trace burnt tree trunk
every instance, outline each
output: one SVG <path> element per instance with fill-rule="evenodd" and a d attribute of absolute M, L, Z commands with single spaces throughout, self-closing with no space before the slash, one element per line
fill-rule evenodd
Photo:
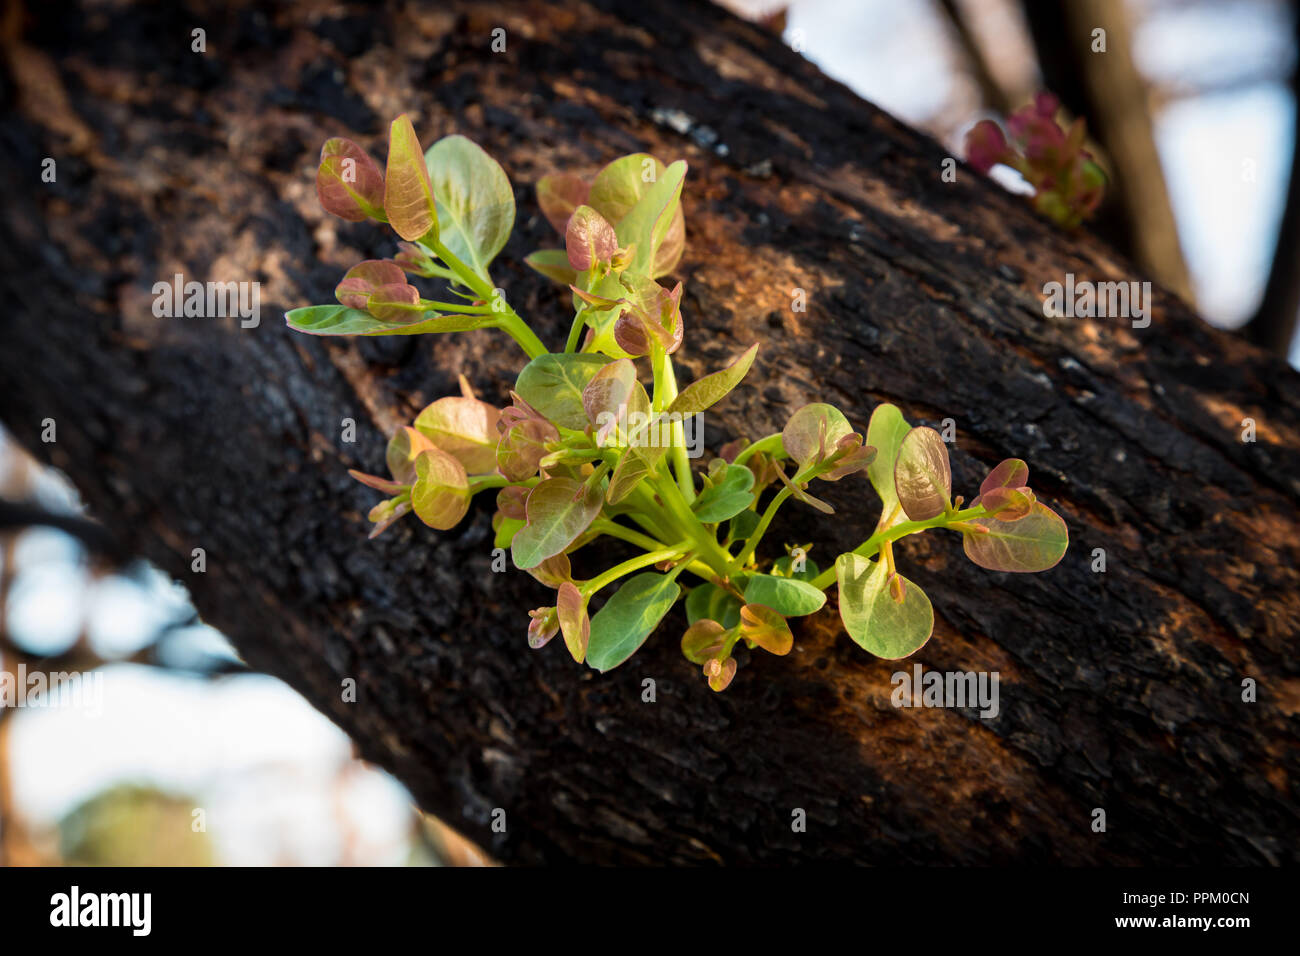
<path fill-rule="evenodd" d="M 1042 285 L 1053 280 L 1139 280 L 1132 266 L 1087 234 L 1065 235 L 965 166 L 945 184 L 942 148 L 852 94 L 757 27 L 684 0 L 578 3 L 477 3 L 448 8 L 296 5 L 267 14 L 240 3 L 74 8 L 48 1 L 5 19 L 0 419 L 30 449 L 74 478 L 92 512 L 129 546 L 186 582 L 204 618 L 227 634 L 251 664 L 287 680 L 411 788 L 420 803 L 508 862 L 854 862 L 1280 863 L 1300 861 L 1296 740 L 1300 405 L 1296 372 L 1244 342 L 1211 328 L 1158 288 L 1152 323 L 1044 317 Z M 891 674 L 907 665 L 873 659 L 842 634 L 833 606 L 801 625 L 790 657 L 752 656 L 727 692 L 714 695 L 679 653 L 680 612 L 626 665 L 602 677 L 572 663 L 558 641 L 537 653 L 525 645 L 526 613 L 549 594 L 524 572 L 491 573 L 490 499 L 479 502 L 459 530 L 438 535 L 412 521 L 369 543 L 365 513 L 377 496 L 348 479 L 345 468 L 380 469 L 386 433 L 467 374 L 484 397 L 503 402 L 522 356 L 502 334 L 326 341 L 287 332 L 281 311 L 326 300 L 349 264 L 393 252 L 390 233 L 325 217 L 313 193 L 314 164 L 325 137 L 351 134 L 382 158 L 387 119 L 408 110 L 424 142 L 457 130 L 498 156 L 516 186 L 519 222 L 493 276 L 554 349 L 568 328 L 567 296 L 521 266 L 525 253 L 552 242 L 531 185 L 556 167 L 588 172 L 630 150 L 688 159 L 684 381 L 717 367 L 755 340 L 763 345 L 747 383 L 708 415 L 708 445 L 775 432 L 806 401 L 835 402 L 861 428 L 877 402 L 893 401 L 915 422 L 956 421 L 955 491 L 971 497 L 986 469 L 1006 456 L 1026 458 L 1036 491 L 1066 518 L 1073 542 L 1062 564 L 1044 575 L 992 574 L 967 562 L 954 535 L 909 538 L 899 558 L 934 600 L 937 633 L 915 659 L 927 669 L 998 671 L 1001 713 L 891 707 Z M 824 488 L 834 519 L 789 505 L 768 542 L 808 543 L 823 565 L 870 533 L 876 499 L 857 478 Z M 259 280 L 263 321 L 154 318 L 151 286 L 179 271 L 191 280 Z M 359 701 L 341 702 L 341 681 L 356 678 Z M 340 441 L 342 419 L 357 420 L 356 444 Z M 44 418 L 57 421 L 57 443 L 39 441 Z M 791 312 L 793 289 L 807 290 L 808 312 Z M 206 29 L 207 53 L 191 52 L 193 28 Z M 43 158 L 57 160 L 57 182 L 41 182 Z M 493 28 L 506 29 L 507 51 L 490 52 Z M 506 810 L 506 833 L 490 831 L 492 809 Z M 1242 702 L 1243 679 L 1257 681 L 1258 703 Z M 206 549 L 207 573 L 190 572 L 196 547 Z M 794 809 L 807 811 L 807 833 L 791 832 Z M 1107 832 L 1092 831 L 1093 808 L 1107 810 Z M 642 702 L 644 678 L 657 681 L 657 703 Z M 1243 418 L 1257 422 L 1257 441 L 1243 443 Z"/>

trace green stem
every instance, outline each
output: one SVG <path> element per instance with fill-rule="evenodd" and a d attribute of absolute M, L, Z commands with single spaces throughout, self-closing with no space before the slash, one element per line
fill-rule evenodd
<path fill-rule="evenodd" d="M 773 433 L 749 445 L 736 456 L 733 464 L 742 464 L 755 454 L 761 451 L 780 455 L 784 455 L 784 450 L 781 433 Z"/>
<path fill-rule="evenodd" d="M 494 296 L 495 289 L 490 280 L 477 273 L 438 240 L 434 239 L 426 243 L 435 253 L 475 295 L 490 305 Z M 506 308 L 497 324 L 513 338 L 531 359 L 547 352 L 546 347 L 519 315 L 503 300 Z M 491 309 L 493 313 L 499 310 Z"/>
<path fill-rule="evenodd" d="M 970 519 L 984 516 L 986 512 L 982 506 L 977 506 L 949 514 L 943 514 L 927 520 L 900 522 L 874 534 L 851 552 L 869 558 L 876 554 L 884 544 L 898 540 L 908 535 L 933 528 L 944 528 Z M 835 570 L 833 565 L 808 583 L 823 590 L 836 580 Z"/>
<path fill-rule="evenodd" d="M 690 464 L 686 448 L 683 422 L 674 420 L 671 424 L 672 463 L 678 485 L 688 505 L 695 500 L 696 496 Z M 664 356 L 663 374 L 665 393 L 664 408 L 668 407 L 678 395 L 674 369 L 671 357 Z"/>
<path fill-rule="evenodd" d="M 490 314 L 493 310 L 488 306 L 473 306 L 466 302 L 460 303 L 445 302 L 436 300 L 420 299 L 420 306 L 428 310 L 435 310 L 443 313 L 456 314 Z"/>
<path fill-rule="evenodd" d="M 688 553 L 691 545 L 691 541 L 685 541 L 676 546 L 653 551 L 630 559 L 612 567 L 596 577 L 584 582 L 580 589 L 584 598 L 588 598 L 593 594 L 614 581 L 630 573 Z"/>
<path fill-rule="evenodd" d="M 648 535 L 643 534 L 611 520 L 602 519 L 594 522 L 591 527 L 599 532 L 641 547 L 646 550 L 657 550 L 666 546 L 663 542 Z"/>
<path fill-rule="evenodd" d="M 793 493 L 789 487 L 783 487 L 772 499 L 760 520 L 759 524 L 749 538 L 745 546 L 731 563 L 728 573 L 733 573 L 743 567 L 755 551 L 763 536 L 773 520 L 779 508 Z"/>

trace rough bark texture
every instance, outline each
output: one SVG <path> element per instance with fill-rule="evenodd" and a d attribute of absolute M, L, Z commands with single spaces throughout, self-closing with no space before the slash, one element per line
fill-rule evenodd
<path fill-rule="evenodd" d="M 421 803 L 509 862 L 1298 862 L 1296 739 L 1300 402 L 1292 369 L 1204 323 L 1159 289 L 1149 329 L 1124 321 L 1044 318 L 1041 287 L 1069 272 L 1097 281 L 1140 278 L 1096 239 L 1054 231 L 1018 200 L 962 167 L 955 184 L 941 181 L 942 149 L 825 77 L 773 37 L 714 8 L 672 0 L 361 7 L 306 3 L 265 14 L 243 4 L 34 5 L 21 33 L 8 17 L 4 98 L 0 417 L 22 442 L 75 479 L 93 515 L 192 589 L 197 606 L 256 666 L 288 680 L 409 786 Z M 755 339 L 763 344 L 749 381 L 708 417 L 708 444 L 772 433 L 805 401 L 833 401 L 861 426 L 879 401 L 895 401 L 914 422 L 956 421 L 955 490 L 970 497 L 987 467 L 1010 455 L 1029 460 L 1034 488 L 1066 517 L 1073 541 L 1064 562 L 1045 575 L 992 574 L 967 563 L 954 536 L 908 538 L 899 559 L 934 600 L 937 633 L 916 658 L 926 669 L 999 671 L 1002 713 L 891 707 L 893 663 L 871 658 L 841 633 L 833 606 L 800 628 L 790 657 L 752 656 L 726 694 L 713 694 L 677 650 L 678 614 L 626 665 L 603 677 L 572 664 L 558 642 L 530 653 L 524 612 L 549 594 L 523 572 L 491 573 L 488 501 L 456 532 L 438 535 L 411 522 L 370 544 L 364 514 L 377 496 L 348 479 L 345 468 L 379 469 L 387 432 L 467 374 L 483 395 L 503 400 L 520 353 L 502 336 L 323 341 L 287 332 L 280 311 L 322 301 L 349 264 L 393 249 L 384 230 L 327 219 L 312 192 L 317 149 L 328 135 L 352 135 L 382 157 L 385 121 L 404 110 L 425 140 L 459 130 L 497 155 L 516 185 L 520 219 L 493 276 L 554 347 L 567 329 L 566 296 L 520 265 L 527 251 L 553 243 L 530 186 L 555 167 L 588 171 L 637 149 L 688 160 L 684 381 L 715 368 Z M 150 286 L 177 271 L 195 280 L 260 280 L 264 321 L 253 330 L 226 319 L 155 319 Z M 877 513 L 864 479 L 825 486 L 835 519 L 790 507 L 768 541 L 812 542 L 822 563 L 866 537 Z M 342 703 L 340 681 L 356 678 L 360 700 Z M 191 53 L 192 28 L 206 28 L 207 54 Z M 43 418 L 57 421 L 57 444 L 39 442 Z M 40 182 L 44 156 L 57 159 L 57 183 Z M 341 443 L 341 419 L 357 420 L 357 443 Z M 793 288 L 808 290 L 808 312 L 790 311 Z M 507 52 L 489 52 L 495 26 L 507 29 Z M 207 573 L 189 571 L 194 547 L 206 549 Z M 1258 681 L 1259 702 L 1242 703 L 1245 677 Z M 506 833 L 490 830 L 493 807 L 506 810 Z M 657 681 L 657 703 L 642 702 L 643 679 Z M 793 809 L 807 811 L 807 833 L 792 832 Z M 1107 832 L 1092 831 L 1093 808 L 1107 810 Z M 1257 441 L 1242 442 L 1242 418 L 1257 422 Z M 1106 550 L 1106 572 L 1091 571 L 1095 548 Z"/>

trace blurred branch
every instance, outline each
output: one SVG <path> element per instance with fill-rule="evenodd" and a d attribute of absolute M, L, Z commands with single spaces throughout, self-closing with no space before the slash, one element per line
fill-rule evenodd
<path fill-rule="evenodd" d="M 9 501 L 0 499 L 0 531 L 23 529 L 35 526 L 49 527 L 62 531 L 77 539 L 91 552 L 107 559 L 117 566 L 128 563 L 131 553 L 99 524 L 79 516 L 52 512 L 30 503 Z"/>
<path fill-rule="evenodd" d="M 1267 350 L 1283 357 L 1288 355 L 1300 315 L 1300 141 L 1300 54 L 1300 4 L 1292 2 L 1293 31 L 1298 56 L 1290 78 L 1295 117 L 1292 156 L 1286 200 L 1279 226 L 1272 263 L 1261 301 L 1255 313 L 1239 330 L 1248 340 Z"/>
<path fill-rule="evenodd" d="M 1132 32 L 1121 0 L 1078 0 L 1068 3 L 1022 0 L 1023 13 L 1029 25 L 1044 82 L 1072 114 L 1082 116 L 1113 167 L 1114 176 L 1093 228 L 1165 286 L 1192 303 L 1192 290 L 1154 136 L 1145 83 L 1130 54 Z M 1092 31 L 1098 28 L 1105 29 L 1106 52 L 1092 52 Z"/>
<path fill-rule="evenodd" d="M 980 43 L 970 28 L 956 0 L 938 0 L 940 6 L 954 32 L 955 37 L 971 69 L 985 103 L 1003 115 L 1009 114 L 1016 106 L 995 78 Z"/>

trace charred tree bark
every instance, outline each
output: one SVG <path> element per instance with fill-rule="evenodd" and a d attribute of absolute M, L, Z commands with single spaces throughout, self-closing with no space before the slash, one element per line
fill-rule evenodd
<path fill-rule="evenodd" d="M 253 665 L 288 680 L 409 786 L 422 804 L 508 862 L 1300 862 L 1295 731 L 1300 685 L 1294 642 L 1299 601 L 1300 398 L 1296 373 L 1156 290 L 1153 321 L 1044 318 L 1042 285 L 1053 280 L 1139 280 L 1132 266 L 1087 234 L 1063 235 L 973 172 L 942 182 L 942 148 L 856 97 L 757 27 L 685 0 L 474 4 L 450 9 L 294 6 L 266 14 L 240 3 L 74 8 L 46 1 L 7 34 L 3 174 L 0 417 L 22 442 L 75 479 L 94 514 L 134 549 L 185 581 L 205 619 L 225 631 Z M 833 607 L 802 625 L 789 658 L 752 657 L 725 694 L 715 696 L 677 650 L 678 615 L 626 665 L 602 677 L 573 664 L 558 645 L 528 651 L 525 613 L 549 593 L 524 573 L 491 574 L 488 502 L 448 535 L 411 524 L 367 543 L 365 513 L 375 498 L 344 471 L 380 467 L 387 432 L 467 374 L 483 395 L 504 401 L 519 352 L 487 331 L 456 337 L 324 342 L 286 331 L 282 310 L 325 300 L 347 265 L 393 249 L 383 230 L 327 219 L 311 186 L 321 141 L 351 134 L 382 157 L 384 123 L 409 110 L 422 138 L 462 131 L 498 157 L 516 185 L 520 219 L 493 275 L 554 348 L 567 330 L 566 297 L 520 265 L 525 253 L 551 241 L 530 185 L 555 167 L 588 171 L 629 150 L 688 159 L 684 380 L 714 369 L 755 339 L 763 344 L 748 382 L 709 415 L 707 444 L 775 431 L 806 401 L 833 401 L 861 426 L 879 401 L 895 401 L 914 422 L 956 421 L 955 490 L 970 497 L 987 468 L 1008 455 L 1029 460 L 1035 489 L 1068 520 L 1073 543 L 1063 563 L 1046 575 L 1002 575 L 969 565 L 954 538 L 909 538 L 899 558 L 934 600 L 937 634 L 915 659 L 927 669 L 998 671 L 1001 713 L 891 707 L 891 675 L 906 665 L 870 658 L 841 633 Z M 178 272 L 193 280 L 259 280 L 263 321 L 154 318 L 151 285 Z M 825 490 L 840 512 L 832 521 L 790 507 L 769 541 L 813 542 L 822 562 L 866 537 L 877 515 L 865 482 Z M 40 443 L 42 419 L 56 419 L 57 443 Z M 340 442 L 342 419 L 358 422 L 356 444 Z M 492 28 L 506 29 L 507 52 L 490 52 Z M 191 52 L 191 29 L 206 29 L 207 53 Z M 792 289 L 808 291 L 808 312 L 791 312 Z M 57 160 L 57 182 L 41 182 L 42 158 Z M 356 678 L 359 701 L 341 702 L 343 679 Z M 196 547 L 206 549 L 207 573 L 190 572 Z M 492 809 L 506 810 L 506 833 L 491 832 Z M 794 809 L 807 811 L 807 833 L 791 832 Z M 642 702 L 643 679 L 657 681 L 657 703 Z M 1242 702 L 1244 679 L 1257 681 L 1258 703 Z M 1093 808 L 1107 810 L 1107 832 L 1092 831 Z M 1242 442 L 1243 418 L 1256 421 L 1257 441 Z"/>

